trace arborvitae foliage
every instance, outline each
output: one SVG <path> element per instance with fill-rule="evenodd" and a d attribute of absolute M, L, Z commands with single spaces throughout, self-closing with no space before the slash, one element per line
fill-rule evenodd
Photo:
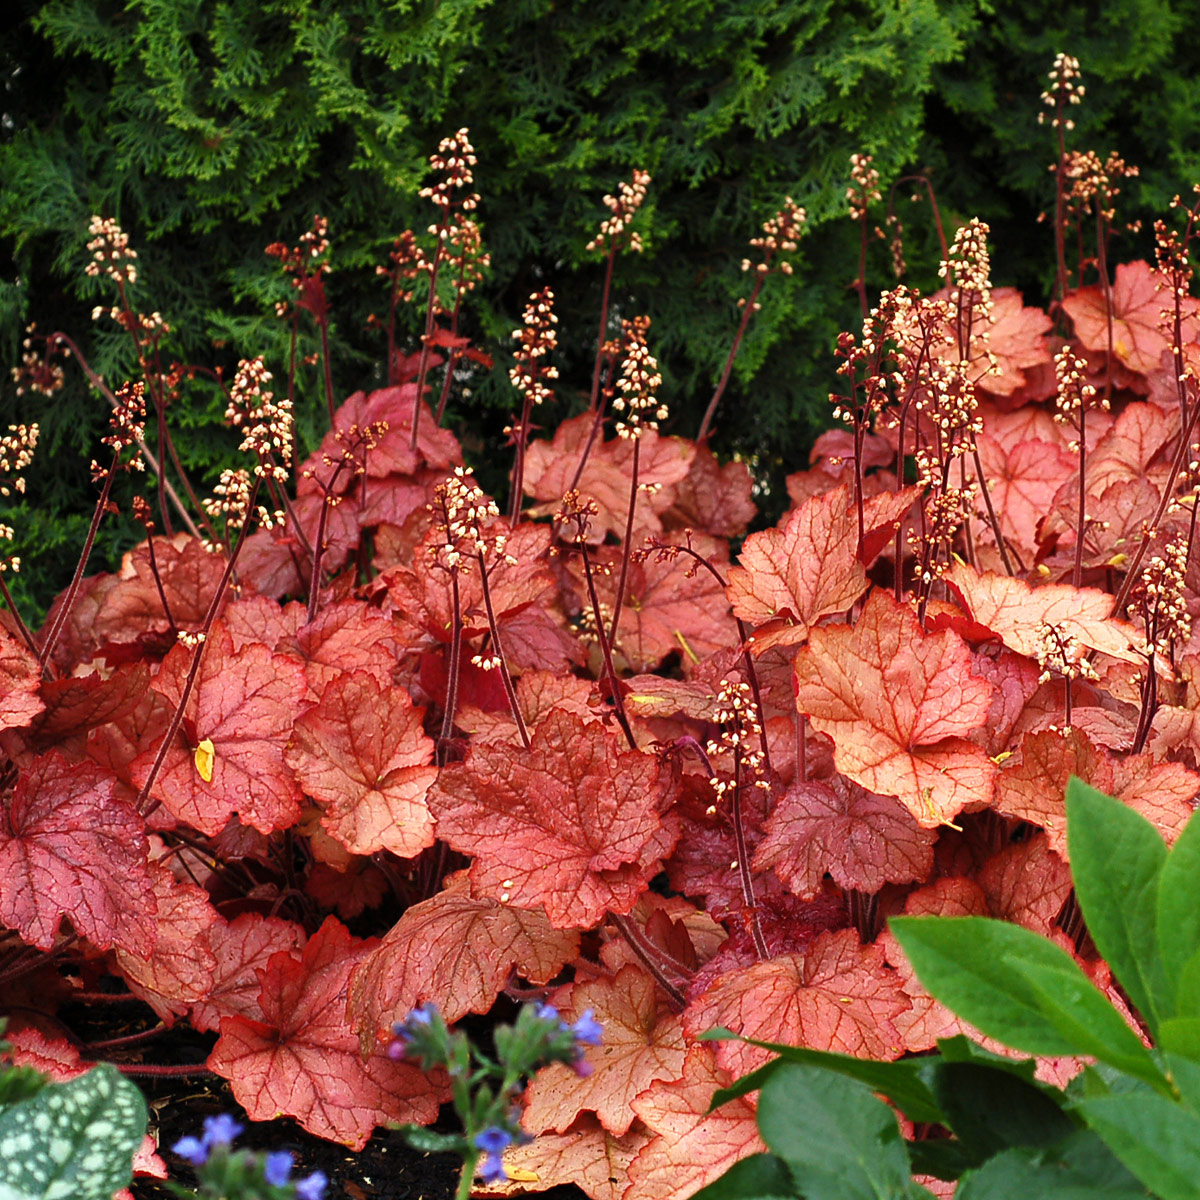
<path fill-rule="evenodd" d="M 598 224 L 599 198 L 638 167 L 654 177 L 639 223 L 646 251 L 619 260 L 610 317 L 649 312 L 676 432 L 694 434 L 725 359 L 748 281 L 739 266 L 761 224 L 789 195 L 808 209 L 809 223 L 794 276 L 774 278 L 744 342 L 714 432 L 716 447 L 752 454 L 768 484 L 802 463 L 812 435 L 825 421 L 832 343 L 858 306 L 844 264 L 853 261 L 859 230 L 845 215 L 849 155 L 871 152 L 885 185 L 914 166 L 931 166 L 956 215 L 1025 208 L 1047 194 L 1034 116 L 1047 44 L 1094 55 L 1107 91 L 1096 134 L 1134 118 L 1172 179 L 1187 174 L 1180 126 L 1193 76 L 1169 74 L 1187 49 L 1174 34 L 1182 17 L 1166 2 L 1127 0 L 1123 22 L 1090 27 L 1084 8 L 995 15 L 976 0 L 785 0 L 749 6 L 734 0 L 532 0 L 417 3 L 413 0 L 23 0 L 0 49 L 7 84 L 0 135 L 0 231 L 11 259 L 0 280 L 0 338 L 15 359 L 22 325 L 70 331 L 110 383 L 133 374 L 127 338 L 90 309 L 111 299 L 83 271 L 87 223 L 93 212 L 117 217 L 140 251 L 139 299 L 170 322 L 169 357 L 231 372 L 239 358 L 261 354 L 277 375 L 286 370 L 290 327 L 272 309 L 292 294 L 265 244 L 296 241 L 318 212 L 330 221 L 333 373 L 338 396 L 383 379 L 383 337 L 366 319 L 387 309 L 387 288 L 375 273 L 398 233 L 433 219 L 416 193 L 439 138 L 466 125 L 478 152 L 479 215 L 492 263 L 463 331 L 502 350 L 498 369 L 449 399 L 454 416 L 495 435 L 516 405 L 503 360 L 527 295 L 550 283 L 559 299 L 563 405 L 587 397 L 604 272 L 603 256 L 585 249 Z M 40 419 L 43 439 L 28 505 L 47 516 L 19 531 L 27 567 L 53 572 L 65 515 L 91 508 L 73 465 L 101 433 L 107 407 L 72 374 L 68 390 L 43 412 L 14 411 L 11 388 L 0 393 L 11 420 Z M 186 383 L 173 420 L 185 466 L 209 478 L 231 449 L 218 428 L 223 399 L 200 378 Z M 916 283 L 932 284 L 937 255 L 927 212 L 905 213 Z M 301 377 L 296 416 L 302 443 L 320 436 L 324 402 L 318 366 Z M 300 354 L 317 350 L 313 323 L 300 322 Z M 885 283 L 886 249 L 872 247 L 871 274 Z M 924 132 L 928 102 L 937 126 Z"/>

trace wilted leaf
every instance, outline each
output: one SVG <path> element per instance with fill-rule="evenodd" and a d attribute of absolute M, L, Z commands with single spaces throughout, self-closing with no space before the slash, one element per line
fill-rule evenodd
<path fill-rule="evenodd" d="M 961 639 L 949 632 L 925 635 L 912 612 L 878 589 L 871 595 L 856 625 L 816 627 L 795 659 L 797 709 L 808 716 L 814 728 L 833 737 L 836 769 L 872 792 L 897 796 L 922 826 L 931 827 L 950 820 L 968 804 L 990 802 L 995 767 L 982 749 L 964 739 L 986 719 L 993 694 L 993 685 L 971 673 L 971 656 Z"/>

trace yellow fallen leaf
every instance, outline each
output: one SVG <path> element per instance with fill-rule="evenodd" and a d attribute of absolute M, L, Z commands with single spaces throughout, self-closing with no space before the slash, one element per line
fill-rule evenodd
<path fill-rule="evenodd" d="M 195 751 L 194 758 L 196 769 L 204 782 L 211 782 L 213 774 L 213 767 L 215 759 L 215 749 L 211 740 L 206 738 L 200 742 Z"/>

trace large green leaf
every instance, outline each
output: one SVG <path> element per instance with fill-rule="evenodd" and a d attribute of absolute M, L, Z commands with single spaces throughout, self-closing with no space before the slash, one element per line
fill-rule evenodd
<path fill-rule="evenodd" d="M 1200 952 L 1200 821 L 1193 817 L 1175 843 L 1162 867 L 1158 885 L 1156 915 L 1157 939 L 1168 983 L 1178 990 L 1179 979 L 1186 963 Z"/>
<path fill-rule="evenodd" d="M 738 1161 L 722 1176 L 693 1195 L 692 1200 L 777 1200 L 792 1200 L 800 1195 L 787 1164 L 774 1154 L 762 1153 Z"/>
<path fill-rule="evenodd" d="M 1156 1094 L 1147 1093 L 1140 1095 L 1116 1095 L 1082 1101 L 1078 1107 L 1088 1124 L 1123 1163 L 1161 1200 L 1200 1200 L 1200 1116 L 1186 1108 Z"/>
<path fill-rule="evenodd" d="M 1160 875 L 1168 856 L 1164 840 L 1149 822 L 1127 806 L 1073 777 L 1068 783 L 1066 800 L 1068 852 L 1080 907 L 1097 950 L 1110 966 L 1136 1008 L 1154 1032 L 1162 1018 L 1171 1015 L 1175 1001 L 1158 951 L 1157 910 Z"/>
<path fill-rule="evenodd" d="M 775 1072 L 762 1089 L 758 1112 L 759 1131 L 770 1149 L 789 1165 L 800 1191 L 809 1200 L 873 1200 L 910 1195 L 911 1167 L 894 1111 L 873 1095 L 869 1086 L 818 1066 L 788 1062 Z"/>

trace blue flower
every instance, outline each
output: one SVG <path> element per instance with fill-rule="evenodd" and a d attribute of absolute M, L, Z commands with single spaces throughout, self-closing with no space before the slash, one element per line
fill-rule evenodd
<path fill-rule="evenodd" d="M 244 1127 L 226 1113 L 204 1119 L 204 1146 L 210 1149 L 215 1146 L 226 1145 L 230 1143 L 243 1132 Z"/>
<path fill-rule="evenodd" d="M 479 1149 L 490 1155 L 497 1155 L 514 1142 L 514 1137 L 510 1132 L 498 1126 L 492 1126 L 488 1127 L 474 1137 L 474 1145 Z"/>
<path fill-rule="evenodd" d="M 296 1200 L 323 1200 L 324 1193 L 327 1182 L 327 1178 L 323 1172 L 315 1171 L 295 1184 L 295 1194 Z"/>
<path fill-rule="evenodd" d="M 501 1155 L 486 1155 L 478 1169 L 478 1173 L 481 1181 L 487 1184 L 502 1182 L 507 1179 Z"/>
<path fill-rule="evenodd" d="M 429 1026 L 437 1012 L 436 1004 L 428 1003 L 419 1006 L 411 1010 L 402 1022 L 393 1023 L 393 1033 L 397 1038 L 411 1037 L 418 1028 Z"/>
<path fill-rule="evenodd" d="M 602 1040 L 602 1026 L 594 1018 L 593 1009 L 586 1009 L 578 1020 L 569 1027 L 574 1036 L 577 1043 L 589 1045 L 599 1045 Z"/>
<path fill-rule="evenodd" d="M 263 1176 L 266 1183 L 272 1186 L 281 1187 L 287 1183 L 292 1168 L 293 1160 L 292 1154 L 286 1151 L 277 1151 L 268 1154 L 264 1160 L 263 1169 Z"/>
<path fill-rule="evenodd" d="M 535 1016 L 540 1020 L 551 1022 L 559 1022 L 560 1018 L 557 1009 L 553 1006 L 547 1003 L 538 1003 L 535 1008 Z"/>
<path fill-rule="evenodd" d="M 201 1166 L 208 1160 L 208 1146 L 198 1138 L 191 1136 L 185 1136 L 175 1143 L 172 1149 L 175 1154 L 195 1166 Z"/>

